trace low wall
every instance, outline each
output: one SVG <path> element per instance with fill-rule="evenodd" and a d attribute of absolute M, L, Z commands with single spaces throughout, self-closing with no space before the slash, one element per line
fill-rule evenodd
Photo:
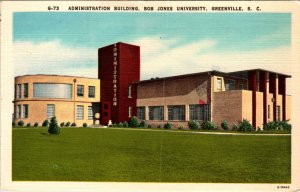
<path fill-rule="evenodd" d="M 172 128 L 175 129 L 176 129 L 181 126 L 184 128 L 182 129 L 189 129 L 188 126 L 188 122 L 186 121 L 159 121 L 155 120 L 151 121 L 152 120 L 146 120 L 146 125 L 148 126 L 149 124 L 153 126 L 151 127 L 157 127 L 159 124 L 163 129 L 164 124 L 166 124 L 168 122 L 172 124 L 173 125 Z"/>

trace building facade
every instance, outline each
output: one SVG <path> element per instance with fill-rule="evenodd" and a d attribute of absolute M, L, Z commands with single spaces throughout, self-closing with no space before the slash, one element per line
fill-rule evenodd
<path fill-rule="evenodd" d="M 46 119 L 50 120 L 53 116 L 57 117 L 58 122 L 68 122 L 72 123 L 75 122 L 78 126 L 82 126 L 83 122 L 89 125 L 100 123 L 100 80 L 98 79 L 86 78 L 70 76 L 46 75 L 26 75 L 24 76 L 19 76 L 15 78 L 15 85 L 14 114 L 14 121 L 18 123 L 21 119 L 25 124 L 30 123 L 32 125 L 37 122 L 40 126 Z"/>
<path fill-rule="evenodd" d="M 144 119 L 150 124 L 159 124 L 161 125 L 167 121 L 178 127 L 179 126 L 187 127 L 189 120 L 211 121 L 219 125 L 225 120 L 231 125 L 236 124 L 244 119 L 249 120 L 254 127 L 261 127 L 269 121 L 284 120 L 288 120 L 291 116 L 290 112 L 291 100 L 290 96 L 286 95 L 286 87 L 285 82 L 290 76 L 260 69 L 244 71 L 231 73 L 227 73 L 216 71 L 211 71 L 163 78 L 159 78 L 136 82 L 137 92 L 137 115 L 139 119 Z"/>
<path fill-rule="evenodd" d="M 59 122 L 74 122 L 78 125 L 82 125 L 82 123 L 107 125 L 110 121 L 116 123 L 127 121 L 133 116 L 137 116 L 141 120 L 145 120 L 149 124 L 162 124 L 169 122 L 176 126 L 187 127 L 189 120 L 211 121 L 219 125 L 225 120 L 231 125 L 235 124 L 244 119 L 249 120 L 254 127 L 261 127 L 269 121 L 284 120 L 289 120 L 291 116 L 291 96 L 286 94 L 286 79 L 292 76 L 262 69 L 254 69 L 227 73 L 218 71 L 212 71 L 152 79 L 140 81 L 140 47 L 119 42 L 98 49 L 98 79 L 68 76 L 46 75 L 26 75 L 15 78 L 15 96 L 14 105 L 15 109 L 14 118 L 16 122 L 22 120 L 26 123 L 41 123 L 46 119 L 56 116 Z"/>
<path fill-rule="evenodd" d="M 132 86 L 132 82 L 140 81 L 140 47 L 123 43 L 117 43 L 112 45 L 111 45 L 98 49 L 98 78 L 101 79 L 101 124 L 107 124 L 111 119 L 113 123 L 114 122 L 123 122 L 128 120 L 131 116 L 136 115 L 136 94 L 135 90 Z"/>

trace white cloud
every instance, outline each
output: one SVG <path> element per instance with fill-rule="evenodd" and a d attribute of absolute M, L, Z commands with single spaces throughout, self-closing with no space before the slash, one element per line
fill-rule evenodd
<path fill-rule="evenodd" d="M 291 70 L 290 66 L 291 62 L 290 51 L 289 47 L 280 47 L 259 51 L 241 51 L 225 53 L 216 50 L 217 42 L 209 39 L 203 40 L 198 40 L 191 43 L 182 45 L 179 39 L 162 39 L 158 36 L 154 37 L 145 37 L 129 43 L 141 46 L 141 79 L 147 79 L 154 77 L 163 77 L 167 76 L 185 74 L 211 70 L 216 68 L 226 72 L 257 68 L 261 68 L 290 74 Z M 60 74 L 93 77 L 97 77 L 97 48 L 71 47 L 64 45 L 59 41 L 52 41 L 40 43 L 27 42 L 15 42 L 14 47 L 15 75 L 34 74 L 42 73 L 49 74 Z"/>
<path fill-rule="evenodd" d="M 148 79 L 152 77 L 161 77 L 184 74 L 193 73 L 215 69 L 227 72 L 249 69 L 260 68 L 290 74 L 291 72 L 291 55 L 289 47 L 280 47 L 257 51 L 246 51 L 226 52 L 216 51 L 217 42 L 209 39 L 203 40 L 199 40 L 189 44 L 181 45 L 178 40 L 160 40 L 159 37 L 149 37 L 133 42 L 141 47 L 141 79 Z"/>
<path fill-rule="evenodd" d="M 14 55 L 15 71 L 15 75 L 34 74 L 59 74 L 80 76 L 97 77 L 97 50 L 88 48 L 80 47 L 70 47 L 63 45 L 60 41 L 54 40 L 56 41 L 51 41 L 39 43 L 34 43 L 30 41 L 19 41 L 14 43 Z"/>
<path fill-rule="evenodd" d="M 194 69 L 200 72 L 204 67 L 199 66 L 195 68 L 195 65 L 200 62 L 196 60 L 195 61 L 194 57 L 203 51 L 212 48 L 216 45 L 216 42 L 212 40 L 204 40 L 196 41 L 192 43 L 180 46 L 180 42 L 178 39 L 174 39 L 168 40 L 160 39 L 158 35 L 154 37 L 142 38 L 131 43 L 141 46 L 141 75 L 142 79 L 147 79 L 153 77 L 159 77 L 178 74 L 190 73 L 190 69 Z"/>

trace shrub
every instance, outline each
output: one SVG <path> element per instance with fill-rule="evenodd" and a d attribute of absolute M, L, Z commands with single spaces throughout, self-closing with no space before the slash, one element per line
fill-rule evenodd
<path fill-rule="evenodd" d="M 35 122 L 34 125 L 34 127 L 38 127 L 38 122 Z"/>
<path fill-rule="evenodd" d="M 88 127 L 87 123 L 83 123 L 83 127 Z"/>
<path fill-rule="evenodd" d="M 31 125 L 31 123 L 27 123 L 26 126 L 26 127 L 30 127 Z"/>
<path fill-rule="evenodd" d="M 52 117 L 50 121 L 48 132 L 48 133 L 53 134 L 58 134 L 60 133 L 60 129 L 57 122 L 56 117 Z"/>
<path fill-rule="evenodd" d="M 172 128 L 172 124 L 168 122 L 164 124 L 164 129 L 171 129 Z"/>
<path fill-rule="evenodd" d="M 291 124 L 288 123 L 288 121 L 272 121 L 274 122 L 269 122 L 263 126 L 263 129 L 266 130 L 289 130 L 290 132 L 291 128 Z"/>
<path fill-rule="evenodd" d="M 123 123 L 123 127 L 128 128 L 129 126 L 128 122 L 126 121 L 124 122 Z"/>
<path fill-rule="evenodd" d="M 238 129 L 238 125 L 237 124 L 233 124 L 232 129 L 232 131 L 237 131 Z"/>
<path fill-rule="evenodd" d="M 269 122 L 264 125 L 263 128 L 265 130 L 276 130 L 277 128 L 277 124 L 274 120 L 273 122 Z"/>
<path fill-rule="evenodd" d="M 196 130 L 200 128 L 200 124 L 199 121 L 191 120 L 193 121 L 189 121 L 188 124 L 189 128 L 193 130 Z"/>
<path fill-rule="evenodd" d="M 159 124 L 158 123 L 157 128 L 161 128 L 163 127 Z"/>
<path fill-rule="evenodd" d="M 42 124 L 43 127 L 47 127 L 49 124 L 49 122 L 47 118 L 45 121 L 44 119 L 44 122 Z"/>
<path fill-rule="evenodd" d="M 117 127 L 122 128 L 123 126 L 123 124 L 122 123 L 118 123 L 117 126 Z"/>
<path fill-rule="evenodd" d="M 250 132 L 255 130 L 253 126 L 252 125 L 248 120 L 244 119 L 242 119 L 244 120 L 239 123 L 237 131 L 241 131 Z"/>
<path fill-rule="evenodd" d="M 72 123 L 68 122 L 65 124 L 65 127 L 69 127 L 71 124 Z"/>
<path fill-rule="evenodd" d="M 216 125 L 213 123 L 209 121 L 205 121 L 204 123 L 203 121 L 202 128 L 205 130 L 216 130 L 217 129 L 217 125 Z"/>
<path fill-rule="evenodd" d="M 14 128 L 16 125 L 16 124 L 13 120 L 12 125 Z"/>
<path fill-rule="evenodd" d="M 18 126 L 22 126 L 20 127 L 24 126 L 24 123 L 21 119 L 18 123 Z"/>
<path fill-rule="evenodd" d="M 135 128 L 139 126 L 138 119 L 138 118 L 134 116 L 132 117 L 131 118 L 129 123 L 130 127 L 131 127 Z"/>
<path fill-rule="evenodd" d="M 288 122 L 289 121 L 282 121 L 279 123 L 283 130 L 286 130 L 291 131 L 292 129 L 291 123 L 290 125 Z"/>
<path fill-rule="evenodd" d="M 149 123 L 147 127 L 149 128 L 152 128 L 152 125 L 150 124 Z"/>
<path fill-rule="evenodd" d="M 178 125 L 178 130 L 182 130 L 183 128 L 183 126 L 181 124 L 179 127 Z"/>
<path fill-rule="evenodd" d="M 224 130 L 228 130 L 229 128 L 228 122 L 225 120 L 223 120 L 221 124 L 221 126 Z"/>
<path fill-rule="evenodd" d="M 146 126 L 146 124 L 145 120 L 143 120 L 141 121 L 139 126 L 145 128 Z"/>
<path fill-rule="evenodd" d="M 63 123 L 62 121 L 60 124 L 60 127 L 64 127 L 65 125 L 64 121 Z"/>
<path fill-rule="evenodd" d="M 258 132 L 262 131 L 262 130 L 258 125 L 257 130 Z"/>
<path fill-rule="evenodd" d="M 76 127 L 77 126 L 75 122 L 74 121 L 71 125 L 71 127 Z"/>

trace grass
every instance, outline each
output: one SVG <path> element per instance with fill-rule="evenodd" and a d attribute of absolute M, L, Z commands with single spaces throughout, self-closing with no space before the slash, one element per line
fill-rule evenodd
<path fill-rule="evenodd" d="M 47 135 L 47 129 L 43 128 L 20 129 L 16 128 L 13 132 L 13 163 L 12 172 L 13 180 L 32 181 L 107 181 L 130 182 L 198 182 L 205 183 L 209 182 L 236 183 L 291 183 L 291 136 L 219 135 L 212 135 L 194 134 L 190 132 L 150 131 L 115 129 L 69 128 L 61 129 L 61 135 Z"/>
<path fill-rule="evenodd" d="M 226 130 L 220 129 L 212 130 L 196 129 L 198 130 L 186 129 L 168 129 L 152 127 L 153 128 L 141 127 L 134 128 L 128 127 L 112 127 L 110 128 L 128 129 L 135 129 L 152 130 L 165 130 L 178 131 L 195 132 L 213 132 L 230 133 L 234 133 L 251 134 L 291 134 L 291 131 L 289 130 L 264 130 L 258 131 L 246 132 L 242 131 Z"/>

